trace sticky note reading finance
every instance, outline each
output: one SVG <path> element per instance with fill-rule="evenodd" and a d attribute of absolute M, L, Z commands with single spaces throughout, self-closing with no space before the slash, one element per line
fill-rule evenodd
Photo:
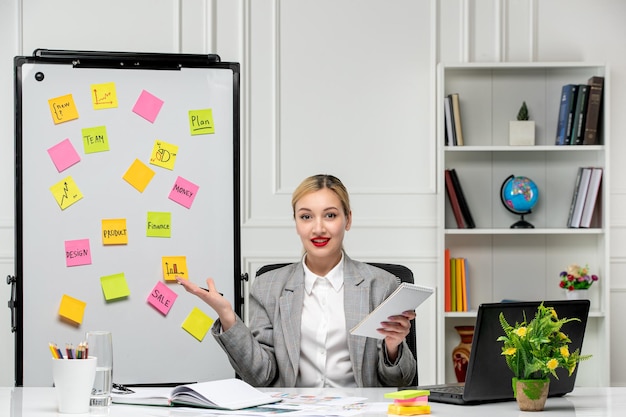
<path fill-rule="evenodd" d="M 189 209 L 190 209 L 193 202 L 196 196 L 199 186 L 179 176 L 175 182 L 173 187 L 168 197 L 168 198 L 177 203 Z"/>
<path fill-rule="evenodd" d="M 156 140 L 154 144 L 150 158 L 150 164 L 154 165 L 171 170 L 173 171 L 176 160 L 178 150 L 178 146 L 160 140 Z"/>
<path fill-rule="evenodd" d="M 82 129 L 82 134 L 84 150 L 86 154 L 109 151 L 109 146 L 107 134 L 105 126 L 96 126 Z"/>
<path fill-rule="evenodd" d="M 183 323 L 181 327 L 199 341 L 201 342 L 210 328 L 214 321 L 214 320 L 207 315 L 198 308 L 194 307 Z"/>
<path fill-rule="evenodd" d="M 128 238 L 126 224 L 126 219 L 102 219 L 102 241 L 103 245 L 111 245 L 128 244 Z"/>
<path fill-rule="evenodd" d="M 211 134 L 215 133 L 212 113 L 212 109 L 205 109 L 201 110 L 189 110 L 189 119 L 190 135 L 196 135 Z"/>
<path fill-rule="evenodd" d="M 57 203 L 62 210 L 64 210 L 84 197 L 78 188 L 78 187 L 71 176 L 69 176 L 50 187 L 50 191 L 51 191 Z"/>
<path fill-rule="evenodd" d="M 92 98 L 92 102 L 94 110 L 103 109 L 116 108 L 118 107 L 118 103 L 115 84 L 114 82 L 108 82 L 110 83 L 94 84 L 91 85 Z"/>
<path fill-rule="evenodd" d="M 136 159 L 131 165 L 123 176 L 123 179 L 140 192 L 143 192 L 147 186 L 154 176 L 155 172 L 149 167 L 138 159 Z"/>
<path fill-rule="evenodd" d="M 106 301 L 109 301 L 126 297 L 130 296 L 130 291 L 127 282 L 123 273 L 120 273 L 107 276 L 103 276 L 100 278 L 102 290 Z"/>
<path fill-rule="evenodd" d="M 145 90 L 143 90 L 135 104 L 132 111 L 145 119 L 153 124 L 158 115 L 164 102 L 160 99 Z"/>
<path fill-rule="evenodd" d="M 164 284 L 163 282 L 158 282 L 148 297 L 147 302 L 155 308 L 164 315 L 167 315 L 174 303 L 178 295 Z"/>
<path fill-rule="evenodd" d="M 146 237 L 162 237 L 167 238 L 171 237 L 171 212 L 147 212 Z"/>
<path fill-rule="evenodd" d="M 69 139 L 66 139 L 48 149 L 48 153 L 58 172 L 61 172 L 75 164 L 80 161 L 80 157 Z"/>
<path fill-rule="evenodd" d="M 71 93 L 66 95 L 54 98 L 48 100 L 50 110 L 54 124 L 57 124 L 73 120 L 78 119 L 79 115 Z"/>
<path fill-rule="evenodd" d="M 175 281 L 177 276 L 183 278 L 188 279 L 187 265 L 185 256 L 166 256 L 162 258 L 162 264 L 163 276 L 164 280 L 169 281 Z"/>
<path fill-rule="evenodd" d="M 77 324 L 81 324 L 83 320 L 84 313 L 86 306 L 85 302 L 64 294 L 62 297 L 58 313 L 60 316 Z"/>
<path fill-rule="evenodd" d="M 89 239 L 81 239 L 79 240 L 69 240 L 65 241 L 66 266 L 68 267 L 92 264 Z"/>

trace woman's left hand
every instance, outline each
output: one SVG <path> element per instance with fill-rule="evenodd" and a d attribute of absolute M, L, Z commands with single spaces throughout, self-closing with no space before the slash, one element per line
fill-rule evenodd
<path fill-rule="evenodd" d="M 387 321 L 381 323 L 381 328 L 378 329 L 379 333 L 385 336 L 384 341 L 386 345 L 387 354 L 390 361 L 394 362 L 397 358 L 399 347 L 410 332 L 411 324 L 410 320 L 415 319 L 416 315 L 415 310 L 404 311 L 401 315 L 390 316 Z"/>

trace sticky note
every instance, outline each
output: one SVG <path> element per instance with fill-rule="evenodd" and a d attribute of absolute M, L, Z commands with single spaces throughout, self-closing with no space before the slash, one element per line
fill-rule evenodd
<path fill-rule="evenodd" d="M 149 167 L 138 159 L 136 159 L 131 165 L 123 176 L 123 179 L 140 192 L 143 192 L 147 186 L 154 176 L 155 172 Z"/>
<path fill-rule="evenodd" d="M 100 279 L 102 290 L 106 301 L 127 297 L 131 294 L 125 278 L 124 273 L 112 274 L 114 275 L 102 276 Z"/>
<path fill-rule="evenodd" d="M 146 237 L 164 237 L 168 238 L 171 237 L 171 212 L 147 212 Z"/>
<path fill-rule="evenodd" d="M 175 281 L 177 276 L 187 279 L 188 277 L 186 258 L 185 256 L 163 256 L 162 261 L 163 279 L 167 281 Z"/>
<path fill-rule="evenodd" d="M 50 191 L 51 191 L 57 203 L 62 210 L 64 210 L 81 199 L 83 196 L 78 187 L 71 176 L 69 176 L 50 187 Z"/>
<path fill-rule="evenodd" d="M 85 302 L 64 294 L 62 297 L 58 313 L 60 316 L 77 324 L 81 324 L 83 320 L 84 313 L 86 306 Z"/>
<path fill-rule="evenodd" d="M 212 111 L 212 109 L 203 109 L 201 110 L 190 110 L 188 114 L 189 114 L 189 119 L 190 135 L 196 135 L 211 134 L 215 133 Z"/>
<path fill-rule="evenodd" d="M 91 84 L 92 102 L 94 110 L 102 109 L 117 108 L 118 106 L 115 83 L 110 81 L 109 83 Z"/>
<path fill-rule="evenodd" d="M 388 404 L 388 414 L 391 415 L 410 416 L 415 415 L 430 414 L 431 410 L 430 409 L 430 405 L 408 406 L 402 406 L 395 404 Z"/>
<path fill-rule="evenodd" d="M 132 111 L 153 124 L 163 105 L 164 101 L 163 101 L 145 90 L 143 90 L 135 104 Z"/>
<path fill-rule="evenodd" d="M 185 320 L 181 327 L 199 341 L 202 341 L 206 334 L 215 320 L 212 319 L 198 308 L 194 307 Z"/>
<path fill-rule="evenodd" d="M 401 391 L 396 391 L 384 394 L 384 398 L 401 399 L 406 399 L 425 396 L 430 396 L 430 390 L 399 390 Z"/>
<path fill-rule="evenodd" d="M 176 180 L 171 190 L 168 198 L 177 203 L 189 209 L 191 206 L 196 196 L 199 186 L 179 176 Z"/>
<path fill-rule="evenodd" d="M 147 302 L 155 308 L 164 315 L 167 315 L 174 303 L 177 297 L 177 294 L 169 288 L 163 282 L 158 282 L 148 297 Z"/>
<path fill-rule="evenodd" d="M 88 265 L 92 263 L 90 248 L 90 244 L 89 239 L 80 239 L 78 240 L 69 240 L 65 241 L 66 266 L 68 267 L 84 265 Z"/>
<path fill-rule="evenodd" d="M 107 134 L 105 126 L 95 126 L 97 127 L 83 128 L 82 131 L 82 137 L 83 141 L 84 151 L 87 154 L 99 152 L 109 151 L 109 146 Z"/>
<path fill-rule="evenodd" d="M 128 237 L 126 225 L 126 219 L 102 219 L 102 241 L 103 245 L 111 245 L 128 244 Z"/>
<path fill-rule="evenodd" d="M 406 406 L 412 406 L 423 405 L 428 403 L 428 396 L 420 396 L 422 397 L 417 397 L 405 399 L 394 399 L 394 404 L 396 404 Z"/>
<path fill-rule="evenodd" d="M 80 161 L 80 157 L 69 139 L 65 139 L 47 150 L 49 155 L 57 170 L 61 172 L 75 164 Z"/>
<path fill-rule="evenodd" d="M 171 170 L 173 170 L 175 163 L 178 150 L 178 146 L 160 140 L 156 140 L 153 147 L 149 162 L 154 165 Z"/>
<path fill-rule="evenodd" d="M 48 100 L 50 110 L 54 124 L 57 124 L 77 119 L 79 117 L 76 105 L 75 105 L 72 94 L 68 94 L 66 95 L 54 98 Z"/>

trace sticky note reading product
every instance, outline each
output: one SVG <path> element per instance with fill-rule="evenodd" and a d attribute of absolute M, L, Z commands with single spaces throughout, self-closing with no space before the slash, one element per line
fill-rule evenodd
<path fill-rule="evenodd" d="M 86 307 L 86 303 L 82 301 L 72 297 L 65 294 L 62 297 L 58 313 L 60 316 L 77 324 L 81 324 L 83 320 L 84 312 Z"/>
<path fill-rule="evenodd" d="M 79 240 L 69 240 L 65 241 L 66 266 L 68 267 L 84 265 L 88 265 L 92 263 L 90 248 L 90 244 L 89 239 L 81 239 Z"/>
<path fill-rule="evenodd" d="M 196 196 L 199 187 L 193 183 L 179 176 L 175 182 L 173 187 L 170 193 L 168 198 L 177 203 L 189 209 L 191 206 Z"/>
<path fill-rule="evenodd" d="M 106 301 L 108 301 L 122 298 L 130 296 L 130 291 L 127 282 L 123 273 L 120 273 L 107 276 L 102 276 L 100 279 L 103 292 Z"/>
<path fill-rule="evenodd" d="M 167 256 L 162 258 L 162 264 L 163 276 L 164 280 L 169 281 L 175 281 L 177 276 L 188 279 L 187 265 L 185 256 Z"/>
<path fill-rule="evenodd" d="M 84 148 L 84 152 L 87 154 L 99 152 L 109 151 L 109 146 L 107 134 L 105 126 L 99 126 L 95 127 L 86 128 L 82 129 L 82 135 Z"/>
<path fill-rule="evenodd" d="M 201 342 L 215 320 L 212 319 L 198 308 L 194 307 L 183 323 L 181 327 L 199 341 Z"/>
<path fill-rule="evenodd" d="M 212 113 L 212 109 L 205 109 L 201 110 L 189 110 L 189 119 L 190 135 L 196 135 L 211 134 L 215 133 Z"/>
<path fill-rule="evenodd" d="M 66 139 L 48 149 L 48 153 L 58 172 L 61 172 L 80 161 L 80 157 L 73 146 L 69 139 Z"/>
<path fill-rule="evenodd" d="M 123 179 L 140 192 L 143 192 L 147 186 L 154 176 L 155 172 L 149 167 L 138 159 L 135 160 L 123 176 Z"/>
<path fill-rule="evenodd" d="M 171 212 L 147 212 L 146 237 L 163 237 L 167 238 L 171 237 Z"/>
<path fill-rule="evenodd" d="M 102 219 L 102 241 L 103 245 L 113 245 L 128 244 L 128 238 L 126 224 L 126 219 Z"/>
<path fill-rule="evenodd" d="M 91 85 L 92 98 L 92 102 L 94 110 L 102 109 L 117 108 L 118 106 L 118 99 L 117 101 L 115 82 L 108 82 L 110 83 L 94 84 Z"/>
<path fill-rule="evenodd" d="M 78 119 L 79 115 L 75 104 L 73 98 L 72 94 L 68 94 L 63 96 L 58 97 L 48 100 L 50 110 L 54 124 L 58 124 L 72 120 Z"/>
<path fill-rule="evenodd" d="M 158 282 L 148 297 L 147 302 L 155 308 L 164 315 L 167 315 L 174 303 L 177 297 L 177 294 L 169 288 L 163 282 Z"/>
<path fill-rule="evenodd" d="M 178 148 L 178 146 L 171 144 L 158 140 L 156 140 L 154 144 L 152 152 L 150 158 L 150 164 L 162 167 L 170 170 L 174 169 Z"/>
<path fill-rule="evenodd" d="M 63 210 L 80 200 L 83 196 L 71 176 L 69 176 L 50 187 L 50 191 L 51 191 L 60 208 Z"/>
<path fill-rule="evenodd" d="M 160 99 L 145 90 L 143 90 L 135 104 L 132 111 L 145 119 L 153 124 L 158 115 L 164 102 Z"/>

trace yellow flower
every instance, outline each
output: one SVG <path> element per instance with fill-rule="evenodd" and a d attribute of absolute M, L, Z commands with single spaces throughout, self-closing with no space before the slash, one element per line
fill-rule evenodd
<path fill-rule="evenodd" d="M 505 355 L 512 355 L 516 353 L 517 349 L 513 347 L 509 347 L 511 348 L 507 348 L 503 353 Z"/>
<path fill-rule="evenodd" d="M 561 347 L 560 348 L 560 352 L 562 356 L 566 358 L 569 357 L 570 353 L 569 352 L 568 346 L 563 346 Z"/>
<path fill-rule="evenodd" d="M 556 320 L 558 320 L 558 316 L 556 312 L 552 307 L 550 310 L 553 318 Z"/>
<path fill-rule="evenodd" d="M 559 332 L 558 335 L 561 340 L 567 339 L 569 337 L 562 332 Z"/>
<path fill-rule="evenodd" d="M 520 337 L 525 337 L 527 333 L 527 328 L 525 327 L 519 327 L 519 328 L 514 330 L 514 333 Z"/>
<path fill-rule="evenodd" d="M 553 358 L 548 361 L 546 365 L 550 370 L 555 370 L 558 366 L 558 360 L 557 360 Z"/>

